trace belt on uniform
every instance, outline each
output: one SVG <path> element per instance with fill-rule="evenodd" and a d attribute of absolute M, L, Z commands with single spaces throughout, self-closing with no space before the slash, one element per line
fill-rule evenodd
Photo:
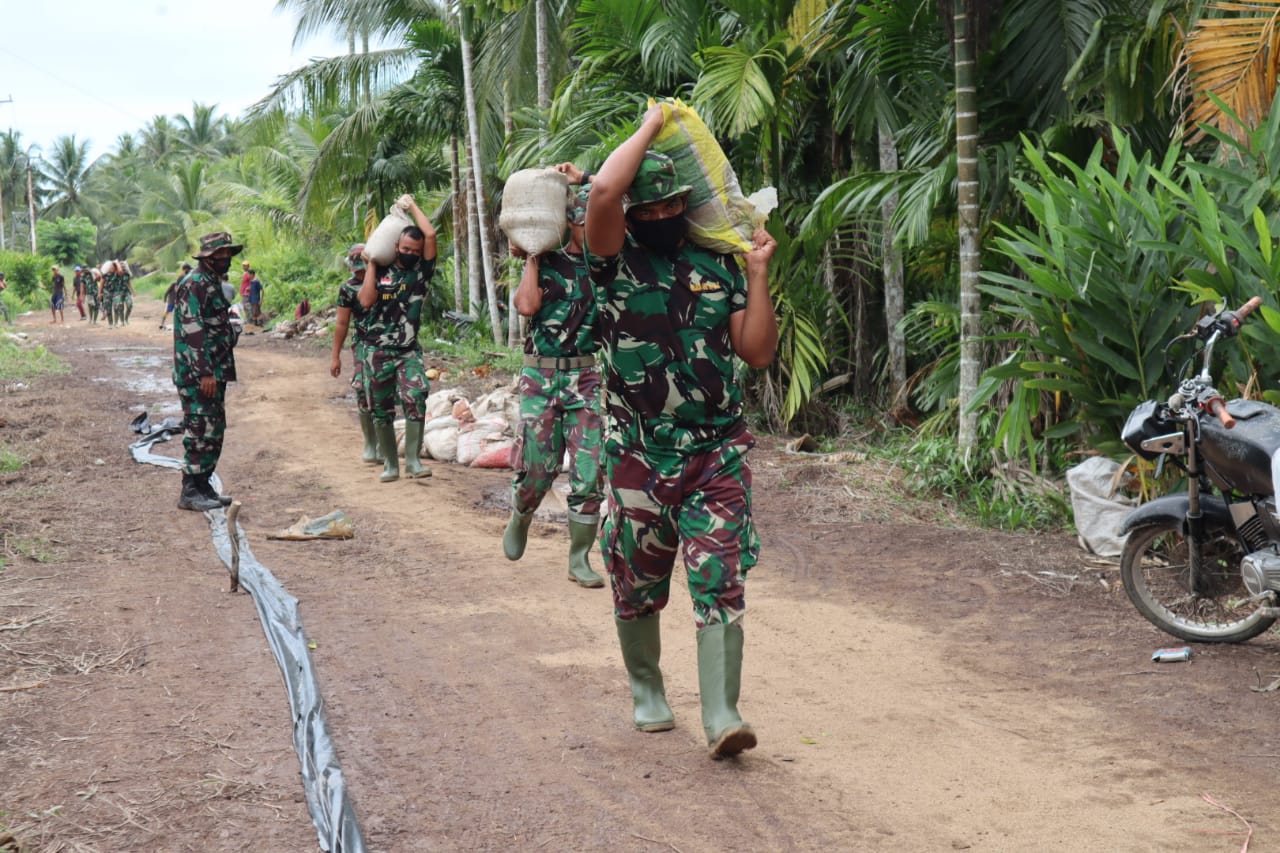
<path fill-rule="evenodd" d="M 526 354 L 523 361 L 524 367 L 530 367 L 546 369 L 570 370 L 596 366 L 597 362 L 595 355 L 564 357 L 545 357 Z"/>

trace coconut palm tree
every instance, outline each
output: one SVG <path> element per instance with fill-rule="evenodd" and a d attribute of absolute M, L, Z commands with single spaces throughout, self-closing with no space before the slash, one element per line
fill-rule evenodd
<path fill-rule="evenodd" d="M 10 130 L 0 136 L 0 249 L 16 247 L 19 224 L 25 224 L 27 217 L 22 200 L 26 197 L 26 183 L 28 170 L 37 150 L 35 146 L 24 146 L 21 140 L 21 132 Z"/>
<path fill-rule="evenodd" d="M 48 187 L 48 191 L 42 213 L 54 217 L 65 217 L 83 215 L 87 212 L 83 195 L 92 164 L 88 161 L 88 141 L 77 142 L 73 135 L 55 138 L 51 151 L 40 161 L 39 169 Z"/>

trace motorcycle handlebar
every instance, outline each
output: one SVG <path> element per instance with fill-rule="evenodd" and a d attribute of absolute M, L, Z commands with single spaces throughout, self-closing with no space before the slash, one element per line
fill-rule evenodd
<path fill-rule="evenodd" d="M 1205 407 L 1209 412 L 1217 417 L 1226 429 L 1231 429 L 1236 425 L 1236 421 L 1232 415 L 1228 412 L 1225 402 L 1221 397 L 1214 397 L 1205 402 Z"/>
<path fill-rule="evenodd" d="M 1251 298 L 1242 306 L 1234 312 L 1239 320 L 1243 321 L 1246 317 L 1260 306 L 1263 302 L 1262 297 L 1256 296 Z"/>

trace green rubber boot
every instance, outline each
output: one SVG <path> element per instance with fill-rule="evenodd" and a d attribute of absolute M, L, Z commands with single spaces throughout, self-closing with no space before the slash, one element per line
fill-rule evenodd
<path fill-rule="evenodd" d="M 524 512 L 517 511 L 513 506 L 512 514 L 503 537 L 503 547 L 505 556 L 511 561 L 520 560 L 526 548 L 528 531 L 535 510 Z"/>
<path fill-rule="evenodd" d="M 425 478 L 433 476 L 431 469 L 420 462 L 420 455 L 423 438 L 424 421 L 418 420 L 405 420 L 405 473 L 408 478 Z"/>
<path fill-rule="evenodd" d="M 756 736 L 750 725 L 742 721 L 736 706 L 739 698 L 743 649 L 743 630 L 741 624 L 736 622 L 728 625 L 722 623 L 702 628 L 697 634 L 699 683 L 703 725 L 711 756 L 717 759 L 734 755 L 757 746 Z"/>
<path fill-rule="evenodd" d="M 375 423 L 375 432 L 377 436 L 379 448 L 383 458 L 384 469 L 379 478 L 384 483 L 393 482 L 399 479 L 399 471 L 397 442 L 393 423 L 380 424 Z"/>
<path fill-rule="evenodd" d="M 365 412 L 358 412 L 364 443 L 362 454 L 362 461 L 368 464 L 377 464 L 384 461 L 379 450 L 377 436 L 371 413 Z"/>
<path fill-rule="evenodd" d="M 636 728 L 643 732 L 658 732 L 672 730 L 675 725 L 673 712 L 666 700 L 663 679 L 659 666 L 661 646 L 660 639 L 660 613 L 656 613 L 631 620 L 614 619 L 625 666 L 629 677 L 633 700 L 633 720 Z"/>
<path fill-rule="evenodd" d="M 588 559 L 589 553 L 596 540 L 599 515 L 583 515 L 571 511 L 567 514 L 570 539 L 568 574 L 570 580 L 586 588 L 599 588 L 604 586 L 604 579 L 590 568 Z"/>

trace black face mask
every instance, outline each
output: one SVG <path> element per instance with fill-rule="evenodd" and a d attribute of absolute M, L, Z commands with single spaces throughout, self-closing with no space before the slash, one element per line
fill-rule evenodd
<path fill-rule="evenodd" d="M 412 253 L 397 252 L 397 261 L 399 266 L 405 269 L 410 269 L 417 265 L 423 259 L 419 255 Z"/>
<path fill-rule="evenodd" d="M 221 258 L 207 258 L 205 262 L 210 268 L 213 271 L 220 276 L 224 276 L 228 273 L 231 263 L 231 257 L 225 257 Z"/>
<path fill-rule="evenodd" d="M 638 242 L 656 253 L 667 255 L 674 254 L 687 234 L 687 221 L 684 215 L 679 215 L 662 219 L 645 221 L 627 217 L 629 231 Z"/>

